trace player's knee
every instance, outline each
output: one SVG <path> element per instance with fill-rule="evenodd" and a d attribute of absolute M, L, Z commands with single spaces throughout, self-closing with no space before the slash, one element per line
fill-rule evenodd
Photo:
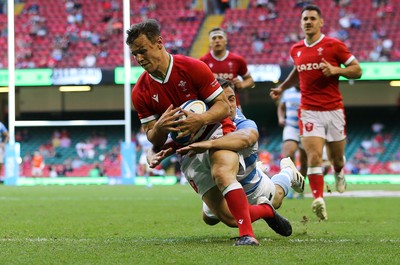
<path fill-rule="evenodd" d="M 219 189 L 224 188 L 237 181 L 236 178 L 236 174 L 228 170 L 224 171 L 225 170 L 215 170 L 217 171 L 213 171 L 212 175 L 215 182 Z"/>
<path fill-rule="evenodd" d="M 237 226 L 237 224 L 234 219 L 224 219 L 226 220 L 221 220 L 223 223 L 229 227 L 236 228 Z"/>
<path fill-rule="evenodd" d="M 217 218 L 223 223 L 229 227 L 237 227 L 237 224 L 234 218 L 230 213 L 230 212 L 219 211 L 217 214 Z"/>
<path fill-rule="evenodd" d="M 322 155 L 318 155 L 317 153 L 313 153 L 309 155 L 308 156 L 308 164 L 311 165 L 321 165 L 322 163 Z"/>
<path fill-rule="evenodd" d="M 344 166 L 345 162 L 343 158 L 343 156 L 342 156 L 335 158 L 332 162 L 333 167 L 335 170 L 337 172 L 341 171 L 341 170 Z"/>
<path fill-rule="evenodd" d="M 203 217 L 203 221 L 208 225 L 213 226 L 219 223 L 220 221 L 218 219 L 214 218 L 212 218 L 208 216 L 203 212 L 202 217 Z"/>
<path fill-rule="evenodd" d="M 276 210 L 280 208 L 283 202 L 282 200 L 280 201 L 274 198 L 273 202 L 272 203 L 272 204 L 274 208 L 275 210 L 276 208 Z"/>

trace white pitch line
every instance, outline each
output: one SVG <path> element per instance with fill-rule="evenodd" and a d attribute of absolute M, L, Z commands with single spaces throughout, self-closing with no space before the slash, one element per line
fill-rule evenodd
<path fill-rule="evenodd" d="M 367 190 L 365 191 L 346 191 L 343 193 L 339 193 L 335 191 L 334 191 L 330 193 L 328 192 L 324 192 L 324 197 L 351 197 L 360 198 L 375 197 L 373 198 L 380 197 L 400 197 L 400 191 L 394 191 L 374 190 Z M 303 195 L 305 195 L 305 197 L 309 198 L 313 197 L 312 194 L 308 193 Z"/>

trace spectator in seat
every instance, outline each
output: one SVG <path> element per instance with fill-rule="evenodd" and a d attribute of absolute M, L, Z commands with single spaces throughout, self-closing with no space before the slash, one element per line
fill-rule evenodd
<path fill-rule="evenodd" d="M 32 159 L 32 177 L 43 177 L 43 170 L 45 166 L 45 162 L 43 157 L 40 153 L 39 151 L 35 151 L 33 156 Z"/>
<path fill-rule="evenodd" d="M 95 163 L 93 167 L 89 172 L 89 177 L 101 177 L 105 176 L 104 168 L 98 163 Z"/>
<path fill-rule="evenodd" d="M 50 165 L 49 170 L 49 176 L 50 178 L 54 178 L 58 177 L 58 174 L 57 169 L 55 165 Z"/>
<path fill-rule="evenodd" d="M 97 60 L 96 55 L 92 52 L 91 52 L 88 54 L 83 58 L 79 61 L 79 66 L 82 67 L 94 67 L 96 66 L 96 62 Z"/>
<path fill-rule="evenodd" d="M 73 170 L 78 169 L 85 164 L 83 160 L 78 157 L 74 157 L 71 163 L 71 166 Z"/>

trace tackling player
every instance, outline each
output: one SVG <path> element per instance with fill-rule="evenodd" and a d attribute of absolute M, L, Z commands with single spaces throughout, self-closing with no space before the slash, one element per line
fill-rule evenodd
<path fill-rule="evenodd" d="M 258 152 L 258 130 L 255 122 L 246 118 L 237 107 L 236 102 L 235 95 L 232 83 L 228 80 L 217 78 L 222 87 L 229 101 L 231 108 L 230 118 L 236 123 L 237 130 L 216 139 L 197 142 L 181 148 L 176 151 L 181 154 L 192 153 L 188 155 L 204 153 L 214 149 L 224 149 L 239 152 L 243 158 L 239 163 L 238 180 L 245 190 L 249 203 L 253 204 L 257 204 L 261 203 L 268 204 L 272 203 L 275 209 L 279 208 L 291 185 L 299 192 L 304 191 L 304 179 L 289 157 L 281 160 L 281 172 L 273 176 L 272 180 L 264 173 L 262 168 L 257 164 Z M 204 177 L 202 184 L 202 188 L 207 190 L 202 198 L 203 202 L 203 220 L 210 225 L 214 225 L 221 221 L 227 225 L 232 227 L 236 226 L 235 221 L 228 208 L 225 201 L 210 175 Z M 290 236 L 292 232 L 290 222 L 276 214 L 274 219 L 264 219 L 274 231 L 283 236 Z M 169 149 L 152 156 L 150 166 L 154 167 L 173 151 Z"/>

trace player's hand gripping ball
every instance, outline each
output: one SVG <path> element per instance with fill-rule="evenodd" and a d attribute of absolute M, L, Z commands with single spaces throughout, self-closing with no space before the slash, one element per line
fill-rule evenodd
<path fill-rule="evenodd" d="M 199 100 L 189 100 L 181 105 L 181 109 L 195 113 L 200 114 L 205 112 L 208 108 L 206 104 L 203 101 Z M 182 138 L 176 138 L 179 134 L 179 132 L 172 132 L 170 133 L 171 137 L 177 144 L 182 145 L 187 145 L 191 143 L 196 141 L 204 132 L 207 127 L 207 125 L 203 125 L 194 135 L 193 140 L 192 138 L 190 142 L 190 137 L 191 135 L 186 136 Z M 182 119 L 186 119 L 186 115 L 182 115 L 179 119 L 184 120 Z"/>

